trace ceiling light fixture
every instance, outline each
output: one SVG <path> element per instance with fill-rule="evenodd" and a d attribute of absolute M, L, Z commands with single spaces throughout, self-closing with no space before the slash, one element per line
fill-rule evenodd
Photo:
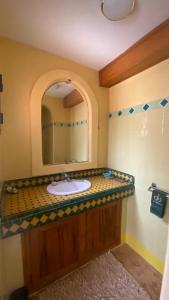
<path fill-rule="evenodd" d="M 56 88 L 54 89 L 57 89 L 66 84 L 71 84 L 71 79 L 68 79 L 64 81 L 60 81 L 56 83 L 54 87 Z"/>
<path fill-rule="evenodd" d="M 134 11 L 135 7 L 136 0 L 102 0 L 101 5 L 101 10 L 104 17 L 111 21 L 119 21 L 124 19 L 127 17 Z"/>

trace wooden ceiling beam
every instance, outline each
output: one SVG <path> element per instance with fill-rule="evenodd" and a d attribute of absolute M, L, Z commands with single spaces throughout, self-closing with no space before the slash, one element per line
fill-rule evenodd
<path fill-rule="evenodd" d="M 65 108 L 70 108 L 76 105 L 81 103 L 82 101 L 83 103 L 83 99 L 81 95 L 78 91 L 79 90 L 74 89 L 73 91 L 68 94 L 68 95 L 64 97 L 63 102 L 64 109 Z"/>
<path fill-rule="evenodd" d="M 136 43 L 126 51 L 102 69 L 99 71 L 100 86 L 106 87 L 110 87 L 132 76 L 137 74 L 142 71 L 168 58 L 169 58 L 169 18 L 167 20 L 154 29 L 142 38 Z"/>

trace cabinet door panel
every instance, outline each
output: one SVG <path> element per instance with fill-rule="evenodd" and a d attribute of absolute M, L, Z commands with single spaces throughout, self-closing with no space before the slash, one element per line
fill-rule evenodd
<path fill-rule="evenodd" d="M 93 256 L 100 252 L 101 249 L 102 251 L 102 239 L 101 226 L 102 222 L 101 217 L 101 208 L 99 209 L 94 209 L 86 213 L 86 252 L 89 259 Z"/>
<path fill-rule="evenodd" d="M 33 291 L 35 286 L 39 287 L 46 283 L 47 283 L 63 274 L 65 274 L 65 270 L 74 268 L 78 264 L 79 256 L 78 258 L 79 250 L 79 241 L 80 231 L 79 220 L 78 216 L 70 220 L 66 220 L 39 228 L 27 233 L 23 237 L 23 251 L 26 251 L 28 255 L 23 257 L 27 257 L 27 261 L 25 261 L 25 267 L 31 264 L 30 270 L 31 274 L 29 277 L 29 281 L 28 288 Z M 27 249 L 25 249 L 25 244 L 27 245 Z"/>
<path fill-rule="evenodd" d="M 37 241 L 39 241 L 37 246 L 39 250 L 38 256 L 40 272 L 40 277 L 42 278 L 56 272 L 61 269 L 67 266 L 75 263 L 78 259 L 78 228 L 76 220 L 70 223 L 68 222 L 62 223 L 46 230 L 44 230 L 37 234 Z"/>
<path fill-rule="evenodd" d="M 119 200 L 119 202 L 96 209 L 87 212 L 86 221 L 86 236 L 87 234 L 86 241 L 86 252 L 88 253 L 88 257 L 90 258 L 100 252 L 108 249 L 112 247 L 116 246 L 120 244 L 121 219 L 121 203 Z"/>
<path fill-rule="evenodd" d="M 117 201 L 119 202 L 92 209 L 78 215 L 67 218 L 67 219 L 37 228 L 22 235 L 22 242 L 23 256 L 24 270 L 25 284 L 29 291 L 33 292 L 43 287 L 48 283 L 53 281 L 83 264 L 92 258 L 102 253 L 102 252 L 120 244 L 121 212 L 121 201 Z"/>
<path fill-rule="evenodd" d="M 102 215 L 102 223 L 101 227 L 102 235 L 102 240 L 103 246 L 105 249 L 110 247 L 111 246 L 113 247 L 118 245 L 120 244 L 121 222 L 121 202 L 117 202 L 119 203 L 109 206 L 103 207 L 101 211 Z"/>

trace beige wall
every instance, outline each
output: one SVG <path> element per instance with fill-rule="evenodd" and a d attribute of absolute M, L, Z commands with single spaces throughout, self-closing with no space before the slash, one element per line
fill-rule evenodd
<path fill-rule="evenodd" d="M 127 204 L 126 235 L 126 240 L 134 247 L 158 269 L 162 272 L 162 261 L 164 261 L 166 248 L 169 212 L 169 208 L 167 205 L 167 210 L 164 219 L 160 219 L 149 212 L 151 199 L 151 193 L 146 190 L 152 182 L 156 182 L 160 186 L 169 189 L 168 173 L 169 169 L 169 108 L 164 109 L 159 109 L 127 116 L 111 118 L 109 122 L 108 166 L 134 175 L 136 180 L 136 191 L 135 196 L 129 199 Z M 110 89 L 109 112 L 115 111 L 169 96 L 169 59 L 115 86 Z"/>
<path fill-rule="evenodd" d="M 70 128 L 70 159 L 73 160 L 77 160 L 78 162 L 83 161 L 87 161 L 89 158 L 89 132 L 88 123 L 85 124 L 73 127 Z M 84 101 L 83 102 L 75 106 L 70 109 L 70 122 L 72 123 L 77 121 L 86 120 L 89 122 L 88 109 L 87 103 L 88 102 Z"/>
<path fill-rule="evenodd" d="M 87 83 L 95 94 L 99 109 L 99 130 L 98 153 L 98 166 L 106 166 L 107 134 L 107 122 L 106 118 L 108 93 L 107 89 L 100 88 L 98 84 L 98 72 L 68 60 L 56 56 L 46 52 L 35 49 L 13 41 L 2 38 L 0 38 L 0 66 L 3 62 L 4 89 L 3 98 L 3 109 L 5 121 L 1 138 L 3 142 L 2 147 L 2 162 L 4 173 L 2 177 L 6 179 L 31 176 L 32 172 L 31 167 L 31 147 L 30 124 L 30 102 L 29 104 L 31 89 L 40 76 L 51 70 L 60 69 L 71 71 L 82 77 Z"/>
<path fill-rule="evenodd" d="M 18 236 L 11 237 L 0 241 L 0 251 L 1 249 L 0 255 L 1 253 L 0 260 L 0 295 L 7 296 L 13 291 L 18 288 L 22 287 L 24 285 L 23 278 L 22 256 L 22 251 L 21 246 L 20 235 L 16 235 Z"/>
<path fill-rule="evenodd" d="M 3 178 L 2 165 L 2 129 L 4 125 L 0 125 L 0 182 Z M 3 61 L 0 57 L 0 74 L 3 74 L 5 68 L 4 67 L 4 59 Z M 2 102 L 3 97 L 2 93 L 0 93 L 1 109 L 2 111 L 4 107 L 4 106 Z M 1 47 L 0 49 L 0 54 L 1 52 Z"/>
<path fill-rule="evenodd" d="M 44 95 L 42 102 L 51 112 L 52 118 L 53 121 L 62 122 L 69 122 L 70 120 L 70 111 L 69 109 L 65 109 L 63 105 L 63 100 L 58 98 L 46 95 Z"/>
<path fill-rule="evenodd" d="M 85 101 L 81 102 L 81 103 L 70 108 L 70 121 L 71 123 L 75 121 L 84 120 L 88 120 L 89 116 L 88 115 L 88 107 L 86 101 Z"/>
<path fill-rule="evenodd" d="M 53 123 L 52 117 L 52 113 L 50 109 L 47 105 L 42 105 L 41 110 L 41 120 L 42 142 L 42 159 L 44 164 L 52 163 L 54 161 L 53 144 L 53 130 L 52 121 Z"/>
<path fill-rule="evenodd" d="M 0 137 L 0 179 L 7 179 L 28 177 L 32 175 L 31 158 L 31 144 L 30 121 L 30 96 L 33 86 L 40 77 L 47 72 L 58 69 L 65 70 L 75 73 L 86 81 L 93 92 L 98 103 L 99 115 L 98 158 L 98 166 L 105 166 L 107 157 L 107 128 L 108 124 L 106 116 L 108 108 L 108 90 L 99 87 L 98 80 L 98 72 L 94 70 L 57 56 L 4 38 L 0 38 L 0 68 L 3 75 L 4 87 L 2 108 L 5 120 Z M 2 248 L 3 274 L 5 284 L 2 291 L 6 294 L 23 285 L 23 276 L 21 252 L 20 234 L 11 238 L 1 241 Z"/>
<path fill-rule="evenodd" d="M 160 300 L 165 300 L 169 298 L 169 283 L 168 285 L 169 279 L 169 231 L 168 233 L 168 238 L 167 247 L 166 256 L 165 265 L 163 278 L 161 290 Z"/>
<path fill-rule="evenodd" d="M 2 167 L 2 141 L 1 132 L 0 135 L 0 182 L 3 178 L 3 174 Z"/>
<path fill-rule="evenodd" d="M 63 100 L 58 98 L 45 95 L 42 102 L 43 103 L 42 118 L 44 127 L 42 133 L 43 156 L 43 160 L 45 164 L 65 163 L 73 160 L 77 162 L 88 161 L 89 152 L 89 135 L 88 122 L 89 122 L 87 101 L 84 100 L 83 102 L 79 104 L 69 108 L 64 108 L 63 104 Z M 45 126 L 51 123 L 56 122 L 71 123 L 83 120 L 87 120 L 87 123 L 85 124 L 68 127 L 52 126 Z"/>
<path fill-rule="evenodd" d="M 42 147 L 43 156 L 43 160 L 44 164 L 51 164 L 64 163 L 64 162 L 69 160 L 70 147 L 69 136 L 69 128 L 67 127 L 62 127 L 54 126 L 53 122 L 58 122 L 69 123 L 70 121 L 70 111 L 69 109 L 65 109 L 63 105 L 63 100 L 55 97 L 47 96 L 49 95 L 44 95 L 42 102 L 43 106 L 43 110 L 47 109 L 50 114 L 50 121 L 49 119 L 45 121 L 45 116 L 47 116 L 46 112 L 44 115 L 44 118 L 42 118 L 44 123 L 43 125 L 48 125 L 52 123 L 50 127 L 49 126 L 44 128 L 42 132 L 42 141 L 43 149 Z"/>
<path fill-rule="evenodd" d="M 152 101 L 164 97 L 169 96 L 169 82 L 168 78 L 169 74 L 169 59 L 161 63 L 156 65 L 153 67 L 136 75 L 125 81 L 109 89 L 109 111 L 114 111 L 129 107 L 139 104 L 146 103 L 146 101 Z"/>
<path fill-rule="evenodd" d="M 2 242 L 0 239 L 0 297 L 3 295 L 4 289 L 3 270 L 3 266 L 2 251 Z M 2 165 L 2 124 L 0 127 L 0 182 L 3 178 Z M 3 67 L 3 61 L 0 61 L 0 73 L 3 72 L 4 68 Z"/>

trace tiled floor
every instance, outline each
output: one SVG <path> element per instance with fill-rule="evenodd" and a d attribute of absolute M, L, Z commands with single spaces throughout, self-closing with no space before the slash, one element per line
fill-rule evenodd
<path fill-rule="evenodd" d="M 161 274 L 157 271 L 141 257 L 127 245 L 125 244 L 123 245 L 118 247 L 112 250 L 112 254 L 121 262 L 123 266 L 149 294 L 152 300 L 159 300 L 161 287 L 162 278 Z M 37 295 L 33 297 L 32 296 L 31 300 L 38 300 L 38 295 Z"/>
<path fill-rule="evenodd" d="M 113 250 L 112 251 L 113 255 L 121 262 L 124 267 L 149 294 L 152 300 L 159 300 L 160 295 L 162 278 L 161 274 L 157 271 L 140 256 L 127 245 L 125 244 L 123 245 L 118 247 Z"/>

